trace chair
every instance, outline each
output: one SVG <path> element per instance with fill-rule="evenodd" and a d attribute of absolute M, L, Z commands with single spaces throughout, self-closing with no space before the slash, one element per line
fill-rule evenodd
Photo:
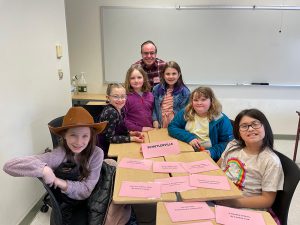
<path fill-rule="evenodd" d="M 62 117 L 58 117 L 50 121 L 48 124 L 49 125 L 53 127 L 58 127 L 62 125 L 63 120 L 64 116 L 60 116 Z M 51 132 L 50 132 L 52 140 L 53 148 L 57 147 L 61 138 L 60 136 L 56 135 Z"/>
<path fill-rule="evenodd" d="M 298 166 L 289 158 L 281 153 L 277 151 L 275 151 L 275 152 L 280 159 L 283 168 L 284 176 L 284 182 L 283 189 L 282 191 L 278 191 L 276 197 L 275 201 L 272 206 L 272 209 L 275 213 L 279 219 L 281 223 L 281 225 L 287 225 L 288 216 L 290 204 L 295 190 L 297 186 L 300 179 L 300 170 Z"/>
<path fill-rule="evenodd" d="M 297 156 L 297 152 L 299 139 L 300 133 L 300 112 L 296 111 L 297 115 L 298 113 L 299 118 L 297 130 L 296 137 L 295 146 L 294 151 L 293 160 L 295 163 Z"/>
<path fill-rule="evenodd" d="M 114 179 L 116 167 L 110 165 L 104 161 L 102 165 L 100 177 L 91 195 L 84 203 L 74 207 L 72 215 L 71 225 L 87 225 L 89 220 L 93 224 L 104 224 L 105 219 L 109 204 L 111 200 L 113 191 Z M 63 219 L 61 211 L 60 206 L 53 193 L 51 189 L 48 185 L 44 183 L 43 179 L 38 178 L 42 183 L 47 192 L 48 196 L 52 209 L 50 219 L 50 225 L 63 225 Z"/>

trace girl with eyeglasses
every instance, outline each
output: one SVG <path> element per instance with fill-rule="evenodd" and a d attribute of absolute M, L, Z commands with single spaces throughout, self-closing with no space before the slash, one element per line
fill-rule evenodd
<path fill-rule="evenodd" d="M 125 87 L 127 94 L 127 100 L 125 106 L 125 124 L 129 131 L 148 131 L 153 129 L 152 124 L 152 117 L 154 98 L 152 92 L 150 91 L 150 87 L 146 73 L 140 65 L 132 65 L 128 70 L 126 75 L 125 82 Z"/>
<path fill-rule="evenodd" d="M 206 152 L 216 161 L 219 159 L 229 141 L 233 139 L 231 122 L 225 114 L 221 112 L 222 107 L 221 105 L 215 96 L 212 89 L 208 87 L 198 87 L 191 93 L 188 105 L 177 113 L 174 118 L 170 123 L 168 127 L 169 135 L 173 137 L 189 144 L 197 151 L 202 150 Z"/>
<path fill-rule="evenodd" d="M 117 83 L 113 83 L 108 85 L 106 93 L 109 104 L 105 106 L 101 113 L 99 118 L 99 122 L 104 121 L 108 121 L 108 124 L 106 128 L 103 133 L 98 135 L 98 143 L 105 153 L 105 158 L 107 155 L 110 143 L 123 143 L 136 142 L 140 143 L 144 142 L 144 136 L 141 132 L 137 131 L 131 131 L 129 132 L 124 122 L 124 106 L 126 102 L 126 98 L 127 98 L 125 89 L 123 85 Z"/>
<path fill-rule="evenodd" d="M 235 119 L 234 124 L 234 134 L 235 140 L 229 143 L 221 157 L 218 163 L 220 167 L 226 174 L 236 185 L 243 193 L 243 198 L 219 201 L 216 203 L 232 207 L 243 208 L 268 209 L 272 206 L 275 199 L 277 191 L 283 189 L 284 176 L 280 160 L 273 150 L 273 135 L 272 130 L 268 121 L 264 114 L 260 111 L 256 109 L 247 109 L 240 112 Z"/>
<path fill-rule="evenodd" d="M 175 114 L 187 105 L 189 98 L 190 92 L 184 83 L 182 77 L 181 68 L 175 61 L 171 61 L 166 63 L 166 64 L 162 71 L 162 78 L 160 84 L 156 85 L 153 89 L 154 101 L 154 108 L 152 117 L 153 121 L 153 128 L 167 128 L 169 123 L 173 119 Z"/>

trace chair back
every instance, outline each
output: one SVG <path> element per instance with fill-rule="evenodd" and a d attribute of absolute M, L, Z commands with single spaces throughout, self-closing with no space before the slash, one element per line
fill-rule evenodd
<path fill-rule="evenodd" d="M 47 192 L 47 193 L 49 196 L 50 201 L 52 209 L 50 219 L 50 224 L 53 225 L 61 225 L 63 224 L 62 219 L 62 215 L 59 204 L 56 200 L 54 195 L 49 186 L 44 182 L 42 178 L 38 178 L 42 183 Z"/>
<path fill-rule="evenodd" d="M 292 160 L 283 154 L 277 151 L 274 151 L 280 159 L 283 168 L 284 176 L 284 182 L 283 189 L 282 191 L 278 191 L 276 197 L 275 201 L 272 206 L 272 209 L 275 213 L 279 219 L 281 223 L 281 225 L 287 225 L 288 216 L 290 204 L 292 200 L 293 195 L 296 188 L 300 179 L 300 170 L 296 163 L 292 161 Z"/>
<path fill-rule="evenodd" d="M 49 125 L 53 127 L 58 127 L 62 125 L 64 116 L 60 116 L 62 117 L 58 117 L 50 121 L 48 124 Z M 56 148 L 58 145 L 61 138 L 61 137 L 55 134 L 54 134 L 50 131 L 51 136 L 52 140 L 53 148 Z"/>

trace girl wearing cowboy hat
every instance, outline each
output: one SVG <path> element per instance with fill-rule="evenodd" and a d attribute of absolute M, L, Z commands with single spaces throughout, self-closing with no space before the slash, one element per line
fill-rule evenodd
<path fill-rule="evenodd" d="M 64 117 L 63 122 L 61 127 L 49 127 L 50 131 L 62 137 L 62 142 L 60 146 L 49 152 L 43 154 L 12 159 L 5 164 L 3 169 L 7 173 L 13 176 L 18 176 L 39 177 L 43 178 L 44 182 L 49 185 L 59 189 L 71 199 L 79 200 L 83 200 L 89 197 L 99 178 L 104 155 L 102 150 L 95 145 L 96 141 L 96 135 L 102 132 L 106 126 L 106 122 L 98 123 L 94 123 L 93 117 L 83 107 L 71 107 Z M 57 177 L 54 172 L 61 164 L 68 161 L 74 163 L 78 166 L 79 176 L 75 181 L 65 180 Z"/>

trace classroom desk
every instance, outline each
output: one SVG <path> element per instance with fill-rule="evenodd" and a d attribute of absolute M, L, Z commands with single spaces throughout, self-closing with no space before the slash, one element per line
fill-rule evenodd
<path fill-rule="evenodd" d="M 105 102 L 103 101 L 90 101 L 85 104 L 87 105 L 93 105 L 100 106 L 104 106 L 108 104 L 105 100 Z"/>
<path fill-rule="evenodd" d="M 83 92 L 81 93 L 73 93 L 72 96 L 72 102 L 73 106 L 75 104 L 80 105 L 84 105 L 89 101 L 104 101 L 104 103 L 107 99 L 105 94 L 101 94 L 89 93 Z"/>
<path fill-rule="evenodd" d="M 129 197 L 119 196 L 118 194 L 120 190 L 122 182 L 123 181 L 147 182 L 151 182 L 156 179 L 165 178 L 169 177 L 169 174 L 158 173 L 154 173 L 151 171 L 140 170 L 125 168 L 121 168 L 117 167 L 115 179 L 115 183 L 113 195 L 113 199 L 114 203 L 119 204 L 138 204 L 151 203 L 155 203 L 159 201 L 165 201 L 169 202 L 178 200 L 175 193 L 170 193 L 162 194 L 160 199 L 153 199 L 141 198 Z M 127 157 L 141 159 L 143 159 L 142 153 L 138 152 L 130 152 L 124 151 L 119 154 L 118 159 L 119 163 L 122 158 Z M 155 161 L 164 161 L 163 157 L 152 159 Z"/>
<path fill-rule="evenodd" d="M 143 143 L 130 142 L 131 143 L 114 144 L 110 144 L 108 152 L 108 156 L 113 158 L 118 157 L 123 151 L 128 152 L 128 154 L 135 153 L 140 153 L 142 157 L 141 150 L 141 144 Z M 147 132 L 143 132 L 145 139 L 144 138 L 145 142 L 144 143 L 149 143 L 149 139 L 148 134 Z"/>
<path fill-rule="evenodd" d="M 192 221 L 176 222 L 172 222 L 169 216 L 166 208 L 163 202 L 159 202 L 157 203 L 156 218 L 156 225 L 174 225 L 185 224 L 210 221 L 215 225 L 218 225 L 215 220 L 196 220 Z M 277 225 L 273 218 L 272 217 L 268 212 L 264 211 L 260 211 L 263 215 L 266 225 Z"/>
<path fill-rule="evenodd" d="M 148 130 L 149 141 L 152 142 L 156 142 L 170 140 L 178 140 L 168 135 L 168 131 L 167 128 L 162 128 L 160 129 L 156 129 L 149 131 Z M 192 146 L 186 143 L 179 140 L 178 139 L 179 147 L 181 152 L 194 152 L 194 150 Z"/>
<path fill-rule="evenodd" d="M 191 190 L 180 192 L 180 195 L 183 201 L 206 201 L 226 199 L 238 198 L 242 196 L 242 192 L 234 185 L 232 181 L 227 178 L 229 182 L 231 189 L 229 190 L 220 190 L 216 189 L 198 188 L 194 190 Z M 172 162 L 190 162 L 203 160 L 208 158 L 211 162 L 215 163 L 208 155 L 207 153 L 203 152 L 186 152 L 188 153 L 183 153 L 176 155 L 170 155 L 164 156 L 165 161 Z M 224 172 L 220 169 L 211 171 L 203 172 L 200 174 L 207 175 L 215 175 L 226 176 Z M 189 174 L 181 173 L 172 173 L 172 176 L 186 176 Z"/>

